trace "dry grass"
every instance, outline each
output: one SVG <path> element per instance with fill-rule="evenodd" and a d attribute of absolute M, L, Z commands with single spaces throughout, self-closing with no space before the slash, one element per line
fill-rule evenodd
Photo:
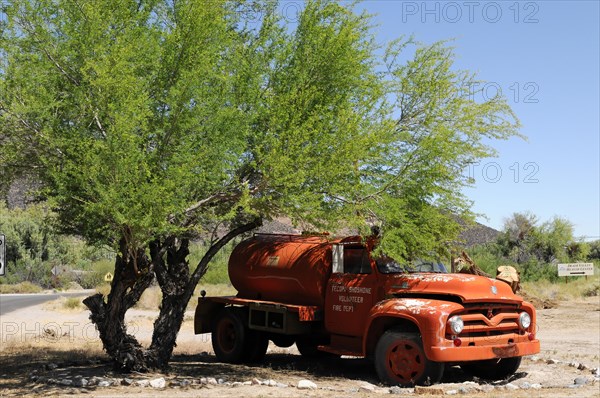
<path fill-rule="evenodd" d="M 110 292 L 111 287 L 110 284 L 106 283 L 103 283 L 103 284 L 96 286 L 95 290 L 97 291 L 95 292 L 102 294 L 103 296 L 107 296 Z"/>
<path fill-rule="evenodd" d="M 566 283 L 564 279 L 558 282 L 553 283 L 548 281 L 526 282 L 522 283 L 522 294 L 526 299 L 530 301 L 538 308 L 551 308 L 555 306 L 558 301 L 566 301 L 599 295 L 600 289 L 600 275 L 594 275 L 587 278 L 583 277 L 571 277 Z"/>
<path fill-rule="evenodd" d="M 200 291 L 205 290 L 208 296 L 225 296 L 237 294 L 237 291 L 230 284 L 216 284 L 214 285 L 198 285 L 193 295 L 188 304 L 187 310 L 194 310 L 198 301 L 198 297 L 200 297 Z M 162 292 L 158 286 L 154 286 L 147 289 L 142 295 L 139 301 L 135 306 L 136 309 L 149 310 L 157 310 L 160 308 L 162 297 Z"/>
<path fill-rule="evenodd" d="M 194 310 L 198 302 L 198 298 L 202 295 L 200 293 L 203 289 L 206 293 L 206 296 L 231 296 L 237 294 L 237 290 L 230 284 L 221 284 L 203 285 L 201 282 L 196 288 L 194 294 L 190 300 L 187 307 L 188 310 Z"/>
<path fill-rule="evenodd" d="M 64 308 L 70 310 L 78 309 L 82 308 L 82 299 L 77 297 L 68 297 L 70 298 L 65 298 L 63 305 Z"/>
<path fill-rule="evenodd" d="M 162 299 L 162 292 L 158 286 L 152 286 L 144 291 L 140 299 L 133 308 L 144 310 L 159 310 Z"/>
<path fill-rule="evenodd" d="M 30 282 L 23 282 L 16 284 L 0 284 L 0 294 L 28 293 L 38 293 L 43 290 L 41 287 Z"/>

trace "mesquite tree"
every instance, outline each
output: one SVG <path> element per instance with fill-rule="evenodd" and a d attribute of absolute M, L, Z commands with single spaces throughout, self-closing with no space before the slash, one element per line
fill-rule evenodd
<path fill-rule="evenodd" d="M 452 69 L 453 52 L 441 42 L 427 47 L 404 40 L 391 44 L 382 59 L 373 35 L 371 16 L 354 13 L 352 6 L 332 1 L 307 1 L 295 26 L 287 26 L 278 15 L 275 2 L 180 0 L 132 0 L 87 2 L 75 0 L 23 0 L 6 3 L 0 33 L 0 172 L 7 178 L 33 172 L 44 187 L 39 193 L 54 208 L 62 232 L 82 235 L 88 242 L 112 246 L 118 254 L 109 297 L 97 295 L 85 299 L 106 350 L 120 370 L 142 370 L 167 367 L 187 304 L 213 256 L 230 240 L 257 227 L 263 220 L 284 214 L 299 224 L 320 228 L 353 227 L 365 232 L 372 223 L 382 227 L 381 250 L 402 258 L 442 249 L 459 231 L 453 215 L 468 214 L 469 204 L 459 190 L 469 183 L 462 170 L 470 162 L 494 153 L 482 140 L 516 135 L 518 124 L 503 98 L 498 97 L 478 104 L 465 88 L 473 87 L 474 75 Z M 150 346 L 144 348 L 125 330 L 124 315 L 155 279 L 164 293 Z M 219 231 L 200 263 L 192 266 L 187 261 L 189 240 L 212 232 Z M 417 49 L 407 62 L 400 62 L 407 46 Z"/>

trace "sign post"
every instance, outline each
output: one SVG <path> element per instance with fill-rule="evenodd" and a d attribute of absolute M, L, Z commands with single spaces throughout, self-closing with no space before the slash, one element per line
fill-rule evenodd
<path fill-rule="evenodd" d="M 566 263 L 562 264 L 558 264 L 558 277 L 565 276 L 565 282 L 568 283 L 568 276 L 585 276 L 592 275 L 594 274 L 594 267 L 593 263 Z"/>
<path fill-rule="evenodd" d="M 0 235 L 0 276 L 4 276 L 6 271 L 6 242 L 5 235 L 1 234 Z"/>

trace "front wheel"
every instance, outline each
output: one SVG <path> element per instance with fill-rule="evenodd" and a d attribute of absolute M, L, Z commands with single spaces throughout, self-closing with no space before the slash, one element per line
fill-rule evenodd
<path fill-rule="evenodd" d="M 444 364 L 428 360 L 424 352 L 422 342 L 418 334 L 392 331 L 387 331 L 382 335 L 377 344 L 375 351 L 375 367 L 379 377 L 382 382 L 389 385 L 399 385 L 403 386 L 424 385 L 434 384 L 440 381 L 444 370 Z"/>
<path fill-rule="evenodd" d="M 520 366 L 522 357 L 513 357 L 509 358 L 505 358 L 479 361 L 469 362 L 461 364 L 461 368 L 468 373 L 483 379 L 496 380 L 504 379 L 505 378 L 516 373 Z"/>

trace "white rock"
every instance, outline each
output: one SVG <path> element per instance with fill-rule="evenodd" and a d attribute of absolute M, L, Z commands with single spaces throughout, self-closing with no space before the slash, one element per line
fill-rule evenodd
<path fill-rule="evenodd" d="M 150 381 L 148 380 L 138 380 L 134 382 L 137 386 L 144 387 L 148 387 L 150 385 Z"/>
<path fill-rule="evenodd" d="M 369 383 L 365 383 L 361 385 L 360 385 L 359 389 L 366 392 L 374 392 L 376 388 L 375 386 Z"/>
<path fill-rule="evenodd" d="M 490 392 L 494 390 L 496 388 L 492 385 L 486 384 L 480 387 L 479 390 L 485 392 Z"/>
<path fill-rule="evenodd" d="M 277 386 L 277 382 L 274 380 L 270 379 L 262 382 L 262 384 L 271 387 L 273 387 Z"/>
<path fill-rule="evenodd" d="M 218 382 L 215 377 L 210 377 L 206 379 L 207 384 L 212 385 L 217 385 L 218 383 Z"/>
<path fill-rule="evenodd" d="M 508 390 L 515 390 L 519 389 L 519 387 L 511 383 L 509 383 L 505 385 L 504 384 L 504 388 Z"/>
<path fill-rule="evenodd" d="M 456 390 L 447 390 L 446 392 L 445 390 L 445 395 L 457 395 L 458 393 L 458 391 Z"/>
<path fill-rule="evenodd" d="M 241 384 L 244 385 L 251 385 L 254 383 L 251 381 L 245 381 Z"/>
<path fill-rule="evenodd" d="M 73 382 L 74 386 L 81 387 L 86 387 L 88 384 L 88 380 L 84 378 L 76 378 Z"/>
<path fill-rule="evenodd" d="M 313 382 L 309 380 L 300 380 L 297 385 L 297 388 L 300 389 L 307 389 L 312 390 L 317 389 L 317 385 Z"/>
<path fill-rule="evenodd" d="M 254 385 L 260 385 L 262 384 L 260 380 L 256 378 L 254 378 L 251 380 L 251 384 Z"/>
<path fill-rule="evenodd" d="M 531 388 L 534 389 L 541 389 L 542 387 L 542 385 L 538 383 L 533 383 L 532 385 L 531 383 Z"/>
<path fill-rule="evenodd" d="M 530 383 L 525 381 L 526 382 L 523 382 L 520 386 L 520 388 L 526 390 L 531 388 L 531 384 Z"/>
<path fill-rule="evenodd" d="M 165 388 L 166 386 L 166 380 L 162 377 L 160 378 L 154 379 L 149 381 L 150 386 L 154 388 Z"/>
<path fill-rule="evenodd" d="M 574 379 L 574 384 L 577 385 L 584 385 L 588 383 L 588 379 L 585 377 L 578 377 Z"/>
<path fill-rule="evenodd" d="M 108 387 L 112 384 L 110 382 L 106 380 L 103 380 L 97 383 L 99 384 L 96 384 L 100 387 Z"/>
<path fill-rule="evenodd" d="M 579 367 L 579 363 L 575 362 L 571 362 L 567 365 L 571 367 L 577 368 Z"/>

